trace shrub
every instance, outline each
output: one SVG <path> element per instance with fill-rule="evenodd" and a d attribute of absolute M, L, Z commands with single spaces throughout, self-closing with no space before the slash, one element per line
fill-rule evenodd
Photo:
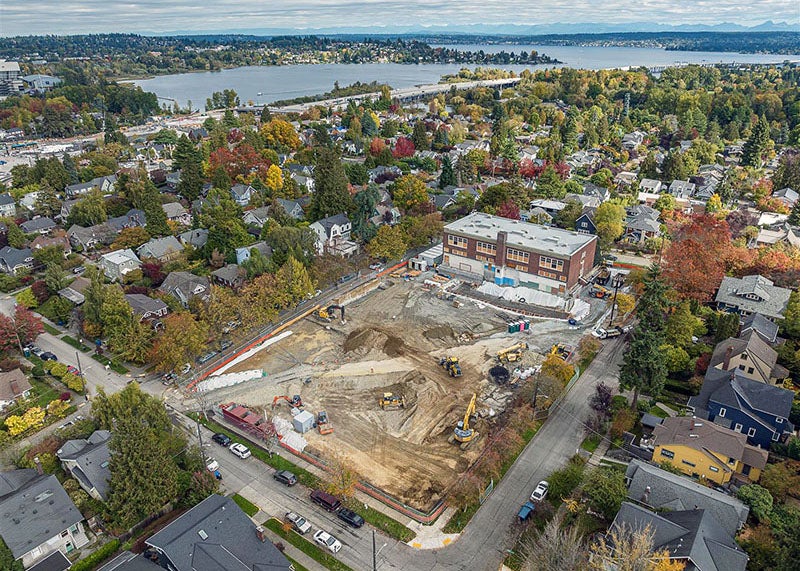
<path fill-rule="evenodd" d="M 70 392 L 63 392 L 59 395 L 59 399 L 63 401 L 68 402 L 71 400 L 72 396 Z"/>
<path fill-rule="evenodd" d="M 118 539 L 113 539 L 92 553 L 87 557 L 73 564 L 70 571 L 91 571 L 101 563 L 109 558 L 116 553 L 119 548 L 120 543 Z"/>
<path fill-rule="evenodd" d="M 63 379 L 63 377 L 69 372 L 66 364 L 55 361 L 47 361 L 44 363 L 53 363 L 49 369 L 50 374 L 59 379 Z"/>
<path fill-rule="evenodd" d="M 66 414 L 70 407 L 68 402 L 60 399 L 56 399 L 47 404 L 47 412 L 48 416 L 52 416 L 56 418 L 63 418 Z"/>
<path fill-rule="evenodd" d="M 627 490 L 624 479 L 624 472 L 606 468 L 596 468 L 588 476 L 584 490 L 584 494 L 588 497 L 591 508 L 602 515 L 606 520 L 612 520 L 627 496 Z"/>
<path fill-rule="evenodd" d="M 584 462 L 581 458 L 576 456 L 571 459 L 567 466 L 554 472 L 549 476 L 548 481 L 550 485 L 549 490 L 548 497 L 554 505 L 569 497 L 572 493 L 582 482 L 584 474 Z"/>
<path fill-rule="evenodd" d="M 70 390 L 77 392 L 83 392 L 84 388 L 84 383 L 82 378 L 72 373 L 68 373 L 62 377 L 61 380 Z"/>
<path fill-rule="evenodd" d="M 45 372 L 44 368 L 40 365 L 37 365 L 32 368 L 31 372 L 32 376 L 37 378 L 41 378 L 45 376 Z"/>
<path fill-rule="evenodd" d="M 749 506 L 754 517 L 759 521 L 768 521 L 773 505 L 773 496 L 767 489 L 757 484 L 748 484 L 741 487 L 737 492 L 737 498 Z"/>
<path fill-rule="evenodd" d="M 626 407 L 617 411 L 614 416 L 610 430 L 610 435 L 614 438 L 620 438 L 624 432 L 630 431 L 634 426 L 639 415 L 630 409 L 631 408 Z"/>

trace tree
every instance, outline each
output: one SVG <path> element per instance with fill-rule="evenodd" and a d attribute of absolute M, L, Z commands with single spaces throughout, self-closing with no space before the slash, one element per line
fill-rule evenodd
<path fill-rule="evenodd" d="M 348 179 L 337 152 L 327 148 L 322 148 L 317 151 L 317 162 L 314 172 L 315 191 L 308 212 L 309 219 L 317 220 L 352 210 L 352 200 L 348 191 Z"/>
<path fill-rule="evenodd" d="M 26 288 L 18 294 L 17 293 L 16 300 L 17 304 L 26 308 L 31 309 L 38 307 L 38 301 L 34 295 L 30 288 Z"/>
<path fill-rule="evenodd" d="M 0 568 L 10 571 L 24 571 L 24 567 L 22 564 L 21 560 L 15 559 L 13 554 L 4 541 L 0 537 Z"/>
<path fill-rule="evenodd" d="M 439 179 L 439 188 L 443 189 L 449 186 L 456 186 L 457 182 L 453 167 L 452 162 L 449 156 L 445 156 L 442 160 L 442 170 Z"/>
<path fill-rule="evenodd" d="M 299 149 L 302 144 L 298 135 L 291 123 L 281 119 L 274 118 L 261 126 L 259 131 L 267 146 L 278 151 L 284 151 L 288 150 L 293 151 Z"/>
<path fill-rule="evenodd" d="M 566 206 L 556 215 L 555 222 L 558 227 L 565 229 L 574 230 L 576 220 L 581 216 L 583 209 L 582 204 L 576 200 L 571 199 L 566 202 Z"/>
<path fill-rule="evenodd" d="M 785 502 L 789 494 L 800 488 L 800 462 L 788 460 L 775 463 L 771 463 L 766 466 L 759 481 L 761 486 L 767 489 L 775 499 Z M 796 437 L 793 441 L 795 446 L 797 445 Z"/>
<path fill-rule="evenodd" d="M 624 233 L 625 210 L 623 206 L 610 202 L 605 202 L 596 208 L 594 216 L 594 222 L 600 242 L 602 248 L 607 248 Z"/>
<path fill-rule="evenodd" d="M 125 298 L 122 289 L 117 283 L 106 288 L 100 314 L 103 325 L 104 333 L 112 349 L 116 351 L 122 348 L 127 337 L 126 333 L 131 323 L 133 316 L 133 312 L 131 307 Z"/>
<path fill-rule="evenodd" d="M 196 321 L 192 315 L 188 313 L 182 312 L 168 316 L 164 320 L 164 330 L 154 343 L 151 353 L 152 360 L 159 371 L 166 372 L 177 370 L 186 363 L 191 363 L 205 348 L 208 335 L 208 326 L 204 323 Z"/>
<path fill-rule="evenodd" d="M 719 194 L 715 193 L 709 198 L 706 204 L 705 212 L 711 214 L 711 213 L 720 212 L 723 208 L 722 200 Z"/>
<path fill-rule="evenodd" d="M 293 257 L 290 256 L 288 260 L 281 266 L 276 275 L 277 282 L 282 285 L 285 290 L 287 298 L 287 305 L 292 305 L 297 303 L 306 298 L 310 294 L 314 292 L 315 287 L 304 265 Z"/>
<path fill-rule="evenodd" d="M 617 292 L 616 297 L 616 308 L 619 316 L 624 316 L 634 310 L 635 304 L 635 298 L 631 295 L 620 292 Z"/>
<path fill-rule="evenodd" d="M 41 185 L 34 204 L 34 209 L 37 214 L 52 218 L 60 213 L 62 204 L 55 189 L 46 181 L 42 181 Z"/>
<path fill-rule="evenodd" d="M 563 386 L 566 385 L 575 373 L 574 366 L 567 363 L 557 355 L 550 353 L 545 359 L 542 365 L 541 374 L 556 380 Z"/>
<path fill-rule="evenodd" d="M 187 200 L 191 201 L 195 200 L 200 196 L 204 182 L 202 168 L 202 158 L 199 152 L 192 145 L 186 157 L 182 159 L 182 163 L 179 181 L 176 190 L 178 194 Z"/>
<path fill-rule="evenodd" d="M 401 227 L 395 226 L 382 225 L 378 230 L 375 236 L 370 241 L 367 246 L 367 251 L 371 257 L 387 260 L 396 260 L 401 258 L 405 253 L 408 247 L 407 238 Z"/>
<path fill-rule="evenodd" d="M 575 525 L 562 530 L 563 520 L 563 515 L 558 514 L 545 524 L 543 531 L 537 536 L 535 540 L 526 542 L 523 548 L 525 555 L 525 562 L 521 568 L 525 571 L 583 571 L 587 568 L 588 560 L 586 549 Z"/>
<path fill-rule="evenodd" d="M 606 468 L 596 468 L 589 473 L 584 488 L 584 493 L 588 498 L 590 507 L 608 520 L 612 520 L 619 510 L 622 503 L 627 498 L 627 491 L 624 472 Z"/>
<path fill-rule="evenodd" d="M 413 156 L 415 152 L 415 145 L 413 141 L 407 137 L 399 137 L 392 152 L 393 158 L 399 159 Z"/>
<path fill-rule="evenodd" d="M 745 143 L 742 150 L 742 165 L 753 167 L 760 167 L 763 161 L 764 155 L 770 143 L 770 129 L 768 124 L 766 118 L 762 115 L 752 130 L 750 136 Z"/>
<path fill-rule="evenodd" d="M 360 476 L 355 470 L 353 462 L 348 458 L 340 454 L 336 454 L 329 457 L 327 463 L 328 469 L 325 473 L 325 478 L 326 490 L 334 496 L 348 500 L 355 497 L 356 487 L 359 482 Z"/>
<path fill-rule="evenodd" d="M 58 244 L 35 249 L 33 253 L 34 260 L 46 267 L 53 265 L 60 266 L 64 260 L 64 248 Z"/>
<path fill-rule="evenodd" d="M 589 397 L 589 404 L 590 408 L 603 417 L 608 418 L 611 416 L 611 408 L 613 393 L 611 387 L 600 381 L 595 388 L 595 392 Z"/>
<path fill-rule="evenodd" d="M 442 235 L 443 223 L 441 213 L 435 212 L 421 216 L 408 216 L 403 219 L 401 224 L 409 241 L 409 247 L 416 247 L 429 245 L 436 240 Z"/>
<path fill-rule="evenodd" d="M 674 211 L 677 207 L 677 203 L 676 198 L 672 195 L 668 193 L 662 193 L 659 197 L 653 204 L 653 208 L 657 210 L 661 213 L 670 212 Z"/>
<path fill-rule="evenodd" d="M 548 165 L 537 179 L 536 184 L 535 194 L 544 198 L 557 199 L 561 199 L 566 195 L 565 186 L 563 181 L 552 165 Z"/>
<path fill-rule="evenodd" d="M 611 568 L 617 571 L 682 571 L 685 567 L 685 563 L 679 559 L 669 560 L 670 555 L 667 550 L 654 551 L 653 544 L 654 533 L 649 526 L 634 528 L 623 525 L 613 527 L 608 534 L 600 536 L 598 540 L 590 546 L 589 564 L 588 569 L 592 571 L 606 571 Z"/>
<path fill-rule="evenodd" d="M 690 174 L 684 156 L 679 149 L 673 149 L 664 160 L 663 167 L 663 177 L 665 180 L 670 182 L 676 180 L 687 180 Z"/>
<path fill-rule="evenodd" d="M 509 219 L 518 220 L 520 219 L 520 209 L 518 205 L 513 201 L 509 199 L 499 205 L 498 206 L 495 213 L 497 216 L 504 217 Z"/>
<path fill-rule="evenodd" d="M 395 180 L 391 188 L 394 204 L 405 212 L 410 211 L 419 206 L 429 201 L 427 187 L 423 181 L 415 175 L 410 174 L 402 176 Z"/>
<path fill-rule="evenodd" d="M 664 364 L 668 373 L 673 374 L 688 371 L 690 366 L 690 356 L 682 347 L 678 347 L 668 344 L 664 344 L 659 347 L 659 349 L 663 355 Z"/>
<path fill-rule="evenodd" d="M 171 234 L 171 230 L 167 222 L 166 214 L 163 210 L 159 192 L 147 175 L 143 171 L 138 173 L 138 180 L 131 181 L 127 186 L 127 193 L 129 198 L 135 207 L 142 210 L 145 214 L 146 224 L 146 229 L 150 236 L 163 236 Z"/>
<path fill-rule="evenodd" d="M 264 185 L 271 191 L 273 195 L 279 191 L 283 186 L 283 174 L 279 166 L 273 164 L 268 167 L 265 177 L 263 181 Z"/>
<path fill-rule="evenodd" d="M 349 163 L 345 165 L 345 170 L 350 184 L 360 186 L 367 184 L 369 181 L 369 174 L 363 163 Z"/>
<path fill-rule="evenodd" d="M 800 291 L 794 289 L 790 294 L 786 309 L 784 313 L 784 319 L 780 321 L 781 330 L 784 334 L 793 339 L 800 339 Z"/>
<path fill-rule="evenodd" d="M 14 415 L 8 416 L 5 420 L 5 425 L 10 435 L 15 436 L 22 434 L 33 428 L 41 426 L 44 422 L 45 416 L 45 410 L 38 406 L 30 407 L 22 416 Z"/>
<path fill-rule="evenodd" d="M 265 225 L 266 232 L 261 235 L 273 251 L 271 259 L 276 266 L 283 265 L 290 256 L 301 262 L 306 267 L 310 266 L 317 252 L 316 247 L 316 234 L 307 227 L 303 228 L 288 226 L 273 226 Z"/>
<path fill-rule="evenodd" d="M 50 294 L 54 295 L 67 286 L 67 277 L 65 272 L 61 266 L 57 264 L 51 264 L 47 266 L 45 273 L 44 281 Z"/>
<path fill-rule="evenodd" d="M 102 223 L 107 219 L 106 207 L 102 193 L 99 188 L 93 188 L 76 203 L 71 207 L 67 221 L 68 225 L 77 224 L 77 225 L 87 227 Z"/>
<path fill-rule="evenodd" d="M 417 120 L 414 125 L 411 139 L 416 150 L 421 150 L 430 149 L 430 144 L 428 140 L 425 122 L 422 120 Z"/>
<path fill-rule="evenodd" d="M 112 250 L 128 249 L 129 248 L 134 249 L 148 241 L 151 237 L 149 233 L 145 228 L 138 226 L 123 228 L 111 245 Z"/>
<path fill-rule="evenodd" d="M 664 334 L 666 342 L 676 347 L 683 348 L 689 347 L 692 343 L 692 337 L 701 328 L 703 324 L 702 320 L 692 314 L 690 304 L 687 300 L 677 305 L 674 311 L 667 317 Z"/>
<path fill-rule="evenodd" d="M 241 210 L 233 200 L 229 191 L 215 188 L 210 191 L 202 212 L 199 217 L 200 225 L 208 229 L 208 239 L 204 247 L 205 257 L 210 258 L 213 252 L 218 251 L 226 258 L 232 260 L 236 248 L 245 246 L 252 242 L 252 238 L 248 233 L 240 214 Z"/>
<path fill-rule="evenodd" d="M 773 507 L 773 496 L 767 489 L 757 484 L 746 484 L 737 490 L 736 497 L 749 506 L 752 514 L 760 521 L 768 521 Z"/>
<path fill-rule="evenodd" d="M 84 326 L 83 324 L 84 332 L 90 337 L 100 337 L 102 333 L 102 328 L 101 311 L 105 293 L 105 288 L 102 270 L 91 265 L 86 272 L 86 276 L 89 280 L 90 284 L 84 292 L 85 301 L 83 306 Z"/>

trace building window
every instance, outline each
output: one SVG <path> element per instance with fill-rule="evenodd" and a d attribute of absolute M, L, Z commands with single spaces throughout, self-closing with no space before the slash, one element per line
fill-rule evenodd
<path fill-rule="evenodd" d="M 713 472 L 719 472 L 719 468 L 718 468 L 715 466 L 709 466 L 709 470 Z"/>
<path fill-rule="evenodd" d="M 559 276 L 557 274 L 543 270 L 539 270 L 538 273 L 540 276 L 556 280 Z"/>
<path fill-rule="evenodd" d="M 60 534 L 62 538 L 68 537 L 69 533 L 69 531 L 67 530 L 65 530 Z"/>
<path fill-rule="evenodd" d="M 781 417 L 777 417 L 776 419 L 776 423 L 778 424 L 782 424 L 784 421 L 785 420 Z"/>
<path fill-rule="evenodd" d="M 724 408 L 720 408 L 719 415 L 719 417 L 723 417 L 724 418 L 726 413 L 726 409 Z"/>
<path fill-rule="evenodd" d="M 513 261 L 522 263 L 527 264 L 529 263 L 530 253 L 526 252 L 512 248 L 507 248 L 507 259 Z"/>
<path fill-rule="evenodd" d="M 754 368 L 749 366 L 747 370 L 748 374 L 753 374 L 754 370 Z"/>
<path fill-rule="evenodd" d="M 667 458 L 673 459 L 675 455 L 674 456 L 674 452 L 664 448 L 663 447 L 660 451 L 660 455 L 661 455 Z"/>
<path fill-rule="evenodd" d="M 732 466 L 735 466 L 737 462 L 738 461 L 734 458 L 729 458 L 728 460 L 728 464 Z"/>
<path fill-rule="evenodd" d="M 476 245 L 476 252 L 484 253 L 485 254 L 489 254 L 493 256 L 496 255 L 496 245 L 494 244 L 478 241 Z"/>
<path fill-rule="evenodd" d="M 450 235 L 448 237 L 448 244 L 455 247 L 466 249 L 468 243 L 468 239 L 460 236 Z"/>
<path fill-rule="evenodd" d="M 773 432 L 772 436 L 772 440 L 777 442 L 780 436 L 778 432 L 776 431 L 777 432 Z"/>
<path fill-rule="evenodd" d="M 743 364 L 739 364 L 738 368 L 743 371 L 745 370 L 745 366 Z"/>
<path fill-rule="evenodd" d="M 562 273 L 564 264 L 563 260 L 558 259 L 544 256 L 540 256 L 539 266 L 543 268 L 557 271 Z"/>
<path fill-rule="evenodd" d="M 684 464 L 695 468 L 696 464 L 688 461 L 684 459 L 684 460 L 680 461 Z"/>
<path fill-rule="evenodd" d="M 741 433 L 743 426 L 742 424 L 738 423 L 736 423 L 734 429 L 737 432 Z"/>
<path fill-rule="evenodd" d="M 748 436 L 751 437 L 755 436 L 756 433 L 756 429 L 751 427 L 751 428 L 748 429 Z"/>

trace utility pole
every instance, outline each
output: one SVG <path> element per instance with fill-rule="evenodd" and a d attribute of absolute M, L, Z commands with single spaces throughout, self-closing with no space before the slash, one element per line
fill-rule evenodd
<path fill-rule="evenodd" d="M 613 279 L 614 295 L 612 301 L 612 306 L 610 318 L 609 323 L 609 328 L 611 328 L 613 323 L 614 313 L 615 312 L 617 295 L 619 287 L 622 285 L 623 280 L 621 274 L 616 274 Z"/>
<path fill-rule="evenodd" d="M 372 530 L 372 543 L 373 565 L 373 571 L 377 571 L 377 560 L 376 541 L 375 530 Z"/>
<path fill-rule="evenodd" d="M 83 373 L 78 350 L 75 352 L 79 373 L 81 380 L 81 385 L 87 399 L 88 401 L 88 394 L 86 394 L 86 381 Z"/>

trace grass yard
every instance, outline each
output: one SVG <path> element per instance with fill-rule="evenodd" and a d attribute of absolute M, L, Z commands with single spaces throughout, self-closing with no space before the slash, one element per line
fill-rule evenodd
<path fill-rule="evenodd" d="M 252 517 L 258 512 L 260 508 L 242 496 L 237 493 L 232 496 L 233 501 L 250 517 Z"/>
<path fill-rule="evenodd" d="M 272 518 L 265 522 L 264 526 L 313 559 L 331 571 L 353 571 L 350 567 L 341 562 L 332 555 L 293 531 L 285 531 L 282 523 L 276 519 Z"/>

